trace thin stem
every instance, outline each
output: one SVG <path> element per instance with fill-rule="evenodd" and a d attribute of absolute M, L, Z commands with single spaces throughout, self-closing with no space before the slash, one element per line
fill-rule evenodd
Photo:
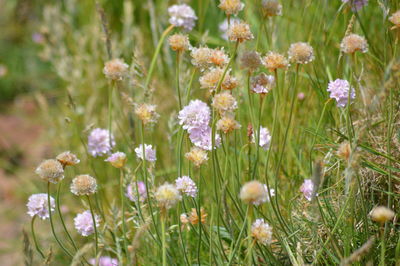
<path fill-rule="evenodd" d="M 95 256 L 97 259 L 98 249 L 98 234 L 97 229 L 95 216 L 90 198 L 88 195 L 87 198 L 89 205 L 92 218 L 93 225 L 95 233 Z"/>
<path fill-rule="evenodd" d="M 248 241 L 248 247 L 247 258 L 248 260 L 247 265 L 252 265 L 252 246 L 252 240 L 251 231 L 252 219 L 253 207 L 250 203 L 249 208 L 249 212 L 247 216 L 247 225 L 248 229 L 247 233 Z"/>
<path fill-rule="evenodd" d="M 120 193 L 122 212 L 122 220 L 123 238 L 124 246 L 127 258 L 127 262 L 129 266 L 130 264 L 131 258 L 129 252 L 128 253 L 127 236 L 126 230 L 125 211 L 125 203 L 124 199 L 125 199 L 123 191 L 124 177 L 124 173 L 122 167 L 120 170 Z"/>
<path fill-rule="evenodd" d="M 36 249 L 40 254 L 43 259 L 45 258 L 44 254 L 39 246 L 36 236 L 34 228 L 34 223 L 37 216 L 35 215 L 34 215 L 31 221 L 31 229 L 32 235 Z M 49 211 L 50 213 L 50 210 Z"/>
<path fill-rule="evenodd" d="M 179 110 L 183 109 L 182 108 L 182 103 L 180 89 L 180 76 L 179 78 L 180 72 L 180 54 L 182 54 L 178 51 L 176 55 L 176 85 L 178 98 L 179 104 Z"/>
<path fill-rule="evenodd" d="M 233 263 L 233 259 L 237 250 L 239 246 L 239 243 L 245 230 L 247 222 L 247 218 L 246 220 L 245 218 L 240 232 L 238 238 L 235 243 L 233 247 L 233 250 L 230 256 L 229 260 L 228 265 L 231 265 Z M 249 205 L 248 205 L 245 216 L 247 217 L 249 213 Z"/>
<path fill-rule="evenodd" d="M 110 136 L 109 139 L 109 143 L 112 148 L 112 140 L 111 136 L 112 130 L 112 109 L 113 105 L 112 101 L 114 88 L 115 84 L 113 81 L 111 87 L 109 90 L 108 107 L 108 128 Z"/>
<path fill-rule="evenodd" d="M 162 248 L 162 265 L 165 266 L 167 265 L 166 260 L 166 243 L 165 226 L 165 218 L 163 214 L 161 216 L 161 226 Z"/>
<path fill-rule="evenodd" d="M 252 175 L 252 179 L 254 179 L 257 171 L 257 166 L 259 159 L 260 138 L 261 124 L 261 120 L 262 112 L 264 104 L 264 95 L 261 95 L 260 98 L 259 111 L 258 118 L 258 125 L 256 139 L 256 158 L 254 164 L 253 172 Z"/>

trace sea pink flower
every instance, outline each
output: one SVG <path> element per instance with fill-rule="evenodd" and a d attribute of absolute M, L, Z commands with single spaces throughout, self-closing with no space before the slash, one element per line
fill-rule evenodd
<path fill-rule="evenodd" d="M 139 197 L 140 201 L 144 202 L 147 197 L 146 185 L 142 181 L 138 181 L 137 183 L 134 182 L 128 185 L 126 191 L 126 195 L 131 201 L 135 202 L 137 199 L 137 193 L 139 193 Z"/>
<path fill-rule="evenodd" d="M 88 137 L 88 150 L 90 154 L 94 157 L 106 155 L 110 153 L 112 148 L 115 146 L 115 143 L 113 135 L 107 130 L 105 129 L 97 128 L 92 130 Z"/>
<path fill-rule="evenodd" d="M 270 134 L 269 130 L 267 128 L 261 127 L 260 130 L 260 135 L 259 144 L 264 150 L 268 150 L 269 148 L 272 137 Z M 252 133 L 252 143 L 256 143 L 257 138 L 256 137 L 257 131 L 256 129 L 253 135 Z"/>
<path fill-rule="evenodd" d="M 26 206 L 28 207 L 28 212 L 27 212 L 32 218 L 36 215 L 39 217 L 44 220 L 45 219 L 49 218 L 48 201 L 48 194 L 44 193 L 39 193 L 41 194 L 34 194 L 29 197 L 28 202 Z M 53 197 L 50 197 L 51 212 L 52 211 L 54 211 L 55 206 L 55 202 Z"/>
<path fill-rule="evenodd" d="M 190 141 L 196 146 L 205 150 L 212 150 L 212 129 L 208 126 L 204 126 L 206 127 L 198 127 L 188 130 Z M 221 139 L 219 134 L 215 134 L 215 140 L 214 142 L 215 146 L 213 147 L 219 147 L 221 143 Z"/>
<path fill-rule="evenodd" d="M 88 236 L 94 233 L 96 231 L 95 230 L 91 213 L 89 210 L 87 210 L 83 212 L 78 214 L 77 215 L 74 219 L 74 223 L 75 227 L 79 234 L 83 236 Z M 100 222 L 100 218 L 97 214 L 95 217 L 96 227 L 98 227 Z"/>
<path fill-rule="evenodd" d="M 190 31 L 194 28 L 197 17 L 195 14 L 194 10 L 189 6 L 185 4 L 180 4 L 182 5 L 174 5 L 168 8 L 168 12 L 170 16 L 169 22 L 173 25 L 177 27 L 182 27 L 185 31 Z"/>
<path fill-rule="evenodd" d="M 358 11 L 368 4 L 368 0 L 342 0 L 343 3 L 349 3 L 351 6 L 353 11 Z"/>
<path fill-rule="evenodd" d="M 181 177 L 180 177 L 175 180 L 176 186 L 176 188 L 188 196 L 195 198 L 197 194 L 197 187 L 195 182 L 188 176 L 183 176 Z"/>
<path fill-rule="evenodd" d="M 191 102 L 180 111 L 178 115 L 179 123 L 181 125 L 183 125 L 183 129 L 187 130 L 193 128 L 203 127 L 208 125 L 210 120 L 211 112 L 209 106 L 205 103 L 199 100 L 192 100 Z"/>
<path fill-rule="evenodd" d="M 117 259 L 106 256 L 101 256 L 98 260 L 98 266 L 118 266 L 119 264 Z M 96 265 L 96 260 L 95 258 L 91 258 L 90 260 L 89 258 L 89 263 L 92 265 Z"/>
<path fill-rule="evenodd" d="M 155 162 L 156 160 L 156 151 L 157 150 L 153 149 L 152 145 L 145 144 L 145 159 L 150 162 Z M 140 143 L 139 147 L 135 148 L 135 151 L 136 155 L 139 159 L 143 160 L 144 156 L 143 155 L 143 145 L 141 144 Z"/>
<path fill-rule="evenodd" d="M 312 199 L 314 188 L 314 184 L 311 179 L 305 179 L 304 182 L 300 188 L 300 190 L 303 194 L 305 198 L 309 201 L 313 200 Z"/>
<path fill-rule="evenodd" d="M 350 96 L 350 101 L 351 103 L 354 98 L 355 100 L 355 92 L 354 88 L 350 88 L 350 83 L 346 80 L 336 79 L 335 81 L 331 81 L 328 85 L 328 87 L 327 91 L 330 92 L 330 98 L 334 98 L 337 102 L 337 106 L 340 107 L 345 107 L 347 104 L 349 99 L 348 99 Z M 350 95 L 349 93 L 350 90 Z"/>

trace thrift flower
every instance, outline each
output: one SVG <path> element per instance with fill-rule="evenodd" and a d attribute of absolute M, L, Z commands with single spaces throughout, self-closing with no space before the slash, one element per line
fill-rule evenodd
<path fill-rule="evenodd" d="M 340 46 L 341 50 L 343 53 L 352 54 L 358 51 L 364 53 L 368 52 L 368 44 L 365 38 L 359 35 L 355 34 L 350 34 L 346 36 L 345 36 L 342 41 Z"/>
<path fill-rule="evenodd" d="M 390 29 L 393 29 L 400 28 L 400 10 L 398 10 L 389 17 L 389 21 L 395 25 Z"/>
<path fill-rule="evenodd" d="M 292 43 L 290 47 L 288 52 L 289 60 L 290 61 L 294 63 L 301 64 L 307 64 L 313 61 L 315 57 L 314 58 L 314 53 L 313 48 L 307 43 L 303 42 L 300 42 L 296 43 Z"/>
<path fill-rule="evenodd" d="M 195 182 L 188 176 L 183 176 L 181 177 L 180 177 L 175 180 L 176 188 L 180 191 L 188 196 L 195 198 L 197 194 L 197 187 Z"/>
<path fill-rule="evenodd" d="M 282 5 L 276 0 L 263 0 L 262 3 L 262 12 L 265 18 L 266 17 L 281 16 L 282 14 Z"/>
<path fill-rule="evenodd" d="M 71 153 L 69 150 L 58 155 L 56 158 L 63 166 L 64 167 L 68 166 L 72 166 L 78 164 L 80 161 L 75 154 Z"/>
<path fill-rule="evenodd" d="M 300 188 L 300 190 L 303 194 L 305 198 L 309 201 L 313 200 L 312 199 L 314 188 L 314 184 L 311 179 L 305 179 L 304 182 Z"/>
<path fill-rule="evenodd" d="M 145 144 L 145 159 L 150 162 L 155 162 L 156 160 L 156 151 L 157 150 L 153 149 L 152 145 Z M 143 160 L 144 156 L 143 155 L 143 145 L 141 144 L 140 143 L 139 147 L 135 148 L 135 152 L 137 157 L 138 158 L 142 160 Z"/>
<path fill-rule="evenodd" d="M 287 69 L 287 68 L 289 65 L 289 63 L 287 59 L 284 55 L 271 51 L 263 58 L 263 62 L 265 66 L 269 71 L 273 72 L 278 69 Z"/>
<path fill-rule="evenodd" d="M 36 216 L 35 215 L 44 220 L 48 218 L 49 218 L 48 198 L 48 194 L 44 193 L 39 193 L 41 194 L 34 194 L 29 197 L 27 205 L 28 211 L 27 213 L 32 217 Z M 55 201 L 53 197 L 50 197 L 51 212 L 52 211 L 54 211 L 55 207 Z"/>
<path fill-rule="evenodd" d="M 350 83 L 346 80 L 337 79 L 334 81 L 329 82 L 327 91 L 330 92 L 330 98 L 332 98 L 336 100 L 338 108 L 339 107 L 345 107 L 347 104 L 350 97 L 350 102 L 355 99 L 355 92 L 354 88 L 350 88 Z"/>
<path fill-rule="evenodd" d="M 147 103 L 143 103 L 141 104 L 137 104 L 136 103 L 134 112 L 142 122 L 145 125 L 153 123 L 156 123 L 159 117 L 159 115 L 156 111 L 156 105 L 146 104 Z"/>
<path fill-rule="evenodd" d="M 78 175 L 73 179 L 71 184 L 70 189 L 72 193 L 78 196 L 87 195 L 87 196 L 91 195 L 95 193 L 97 189 L 97 180 L 89 175 Z"/>
<path fill-rule="evenodd" d="M 267 94 L 275 85 L 275 80 L 274 76 L 270 75 L 266 75 L 265 73 L 260 73 L 260 74 L 252 78 L 252 86 L 251 90 L 255 93 L 260 94 Z"/>
<path fill-rule="evenodd" d="M 210 119 L 211 113 L 210 109 L 207 104 L 199 100 L 191 100 L 189 104 L 190 105 L 185 106 L 178 114 L 179 124 L 183 126 L 183 129 L 189 129 L 208 126 Z"/>
<path fill-rule="evenodd" d="M 119 81 L 123 79 L 127 74 L 129 66 L 128 64 L 124 63 L 124 61 L 120 59 L 113 59 L 113 60 L 106 62 L 104 68 L 103 67 L 103 72 L 108 79 L 115 81 Z"/>
<path fill-rule="evenodd" d="M 74 219 L 74 224 L 76 229 L 80 235 L 84 236 L 88 236 L 94 233 L 96 231 L 95 230 L 92 217 L 90 210 L 87 210 L 77 215 Z M 95 214 L 95 219 L 96 227 L 99 227 L 100 220 L 99 216 Z"/>
<path fill-rule="evenodd" d="M 196 67 L 201 69 L 202 70 L 209 67 L 211 63 L 212 49 L 211 49 L 207 47 L 200 47 L 198 48 L 192 48 L 190 55 L 192 58 L 191 63 Z"/>
<path fill-rule="evenodd" d="M 143 202 L 144 202 L 147 197 L 147 195 L 146 186 L 144 182 L 140 181 L 136 182 L 138 183 L 132 183 L 128 185 L 126 191 L 126 195 L 130 200 L 134 202 L 137 201 L 137 191 L 139 194 L 139 200 Z"/>
<path fill-rule="evenodd" d="M 228 115 L 229 116 L 224 116 L 219 119 L 216 124 L 217 130 L 220 130 L 227 134 L 231 132 L 236 129 L 239 129 L 241 126 L 235 119 Z"/>
<path fill-rule="evenodd" d="M 376 222 L 378 222 L 382 224 L 388 221 L 390 221 L 394 219 L 395 213 L 390 209 L 384 206 L 377 206 L 379 207 L 375 207 L 370 213 L 371 219 Z"/>
<path fill-rule="evenodd" d="M 246 69 L 251 72 L 252 72 L 258 69 L 259 65 L 260 67 L 262 63 L 261 58 L 259 53 L 255 51 L 245 51 L 242 55 L 240 59 L 242 68 Z"/>
<path fill-rule="evenodd" d="M 192 147 L 190 151 L 189 152 L 185 154 L 185 158 L 192 162 L 196 167 L 199 167 L 208 160 L 208 156 L 206 151 L 200 148 L 196 147 Z"/>
<path fill-rule="evenodd" d="M 127 160 L 126 154 L 122 152 L 116 152 L 111 155 L 104 161 L 109 162 L 110 162 L 111 165 L 116 168 L 122 168 L 125 164 Z"/>
<path fill-rule="evenodd" d="M 216 48 L 218 49 L 213 49 L 212 48 L 209 60 L 210 58 L 211 63 L 217 66 L 225 66 L 227 63 L 228 65 L 229 58 L 227 54 L 225 53 L 224 48 L 219 48 L 221 49 Z"/>
<path fill-rule="evenodd" d="M 212 101 L 212 106 L 221 113 L 232 111 L 238 108 L 237 103 L 237 102 L 235 98 L 233 97 L 229 91 L 224 91 L 220 93 L 215 95 Z"/>
<path fill-rule="evenodd" d="M 351 6 L 353 11 L 358 11 L 368 4 L 368 0 L 342 0 L 343 3 L 349 3 Z"/>
<path fill-rule="evenodd" d="M 228 21 L 226 18 L 224 21 L 219 24 L 219 30 L 221 34 L 221 38 L 225 40 L 228 40 L 228 30 L 229 28 Z M 232 24 L 240 22 L 240 19 L 234 18 L 230 18 L 230 23 Z"/>
<path fill-rule="evenodd" d="M 258 205 L 267 201 L 268 195 L 266 190 L 263 184 L 262 184 L 258 181 L 255 180 L 248 182 L 243 185 L 240 192 L 240 197 L 243 202 L 247 204 L 251 204 Z"/>
<path fill-rule="evenodd" d="M 170 16 L 169 22 L 173 25 L 177 27 L 181 27 L 185 30 L 187 31 L 191 31 L 194 27 L 195 25 L 195 21 L 198 19 L 193 9 L 189 6 L 185 4 L 180 4 L 182 5 L 174 5 L 168 8 L 168 12 Z"/>
<path fill-rule="evenodd" d="M 251 32 L 249 24 L 248 24 L 244 22 L 237 22 L 232 24 L 228 30 L 228 37 L 230 41 L 241 43 L 248 40 L 254 39 L 254 37 L 252 33 Z"/>
<path fill-rule="evenodd" d="M 161 209 L 169 209 L 171 208 L 178 203 L 181 199 L 182 198 L 178 190 L 175 186 L 168 183 L 166 183 L 157 188 L 155 195 L 155 197 L 158 202 Z"/>
<path fill-rule="evenodd" d="M 183 52 L 189 49 L 190 44 L 189 40 L 188 35 L 182 34 L 175 34 L 171 36 L 170 36 L 168 40 L 170 46 L 173 51 L 179 52 Z"/>
<path fill-rule="evenodd" d="M 256 219 L 256 221 L 252 224 L 251 229 L 251 235 L 258 243 L 263 245 L 267 245 L 271 244 L 272 240 L 272 228 L 268 223 L 264 222 L 264 219 Z"/>
<path fill-rule="evenodd" d="M 220 9 L 224 11 L 227 16 L 235 15 L 236 16 L 239 12 L 243 10 L 244 6 L 244 4 L 239 0 L 220 0 L 220 4 L 218 6 Z"/>
<path fill-rule="evenodd" d="M 100 256 L 98 260 L 98 266 L 118 266 L 119 264 L 117 259 L 106 256 Z M 92 258 L 88 260 L 91 265 L 96 265 L 96 258 Z"/>
<path fill-rule="evenodd" d="M 115 143 L 113 135 L 107 130 L 106 129 L 96 128 L 91 131 L 88 137 L 88 152 L 94 157 L 106 155 L 110 153 L 112 148 L 115 146 Z"/>
<path fill-rule="evenodd" d="M 64 172 L 63 165 L 58 161 L 53 159 L 49 159 L 44 161 L 36 168 L 35 173 L 39 175 L 42 179 L 48 182 L 55 184 L 62 180 L 64 177 Z"/>
<path fill-rule="evenodd" d="M 208 126 L 204 126 L 206 127 L 202 127 L 192 128 L 188 130 L 189 136 L 190 139 L 193 144 L 198 147 L 205 150 L 212 150 L 212 129 Z M 215 144 L 214 148 L 220 146 L 221 142 L 221 138 L 220 138 L 219 134 L 215 134 L 215 139 L 214 144 Z"/>
<path fill-rule="evenodd" d="M 259 144 L 264 150 L 268 150 L 270 146 L 270 144 L 272 137 L 268 129 L 263 127 L 260 127 L 260 135 Z M 252 143 L 256 143 L 256 137 L 257 131 L 256 129 L 253 135 L 252 133 Z"/>

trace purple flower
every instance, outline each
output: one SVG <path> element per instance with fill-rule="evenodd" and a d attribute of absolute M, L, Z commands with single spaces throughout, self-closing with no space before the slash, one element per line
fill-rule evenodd
<path fill-rule="evenodd" d="M 368 0 L 342 0 L 343 3 L 349 3 L 351 6 L 353 11 L 358 11 L 368 4 Z"/>
<path fill-rule="evenodd" d="M 192 129 L 190 128 L 195 128 L 208 126 L 210 120 L 211 112 L 209 106 L 205 103 L 199 100 L 191 100 L 190 103 L 181 110 L 178 115 L 179 123 L 181 125 L 183 125 L 183 129 L 188 130 Z"/>
<path fill-rule="evenodd" d="M 351 91 L 349 96 L 350 85 L 348 81 L 346 80 L 337 79 L 334 81 L 329 82 L 327 91 L 330 92 L 330 98 L 334 98 L 337 102 L 337 106 L 340 107 L 344 107 L 346 106 L 348 102 L 348 98 L 350 97 L 350 103 L 355 97 L 355 92 L 354 88 L 351 88 Z"/>
<path fill-rule="evenodd" d="M 115 143 L 113 135 L 109 133 L 109 131 L 105 129 L 97 128 L 91 131 L 88 137 L 88 150 L 90 154 L 94 157 L 106 155 L 110 153 L 112 148 L 115 146 Z"/>
<path fill-rule="evenodd" d="M 211 150 L 212 148 L 212 130 L 208 125 L 204 127 L 200 127 L 192 128 L 188 131 L 191 142 L 196 146 L 205 150 Z M 215 146 L 217 147 L 220 145 L 221 141 L 219 134 L 215 134 Z"/>
<path fill-rule="evenodd" d="M 304 182 L 300 188 L 300 190 L 303 194 L 305 198 L 309 201 L 311 201 L 313 194 L 314 189 L 314 185 L 311 179 L 305 179 Z"/>
<path fill-rule="evenodd" d="M 137 181 L 139 182 L 129 184 L 127 187 L 126 195 L 131 201 L 135 202 L 137 199 L 136 194 L 137 196 L 137 192 L 139 193 L 139 197 L 140 201 L 144 202 L 147 197 L 147 193 L 145 184 L 141 181 Z"/>
<path fill-rule="evenodd" d="M 195 14 L 194 10 L 189 6 L 185 4 L 180 4 L 182 5 L 174 5 L 168 8 L 168 12 L 170 16 L 169 22 L 173 25 L 177 27 L 183 27 L 186 31 L 190 31 L 194 28 L 197 17 Z"/>
<path fill-rule="evenodd" d="M 180 177 L 175 180 L 176 186 L 177 189 L 182 192 L 188 196 L 195 198 L 197 194 L 197 187 L 195 182 L 188 176 L 184 176 Z"/>
<path fill-rule="evenodd" d="M 145 144 L 145 159 L 150 162 L 155 162 L 156 160 L 156 150 L 152 148 L 152 145 Z M 139 159 L 143 160 L 144 156 L 143 155 L 143 145 L 141 144 L 140 143 L 139 147 L 135 148 L 135 151 L 136 155 Z"/>
<path fill-rule="evenodd" d="M 91 213 L 89 210 L 87 210 L 77 215 L 74 219 L 74 223 L 75 227 L 79 234 L 83 236 L 88 236 L 94 233 L 95 229 L 93 225 L 93 221 Z M 98 227 L 100 222 L 100 218 L 97 214 L 95 217 L 96 227 Z"/>
<path fill-rule="evenodd" d="M 101 256 L 98 260 L 98 265 L 101 266 L 118 266 L 119 264 L 117 259 L 106 256 Z M 96 260 L 95 258 L 92 258 L 88 260 L 91 265 L 95 265 L 96 264 Z"/>
<path fill-rule="evenodd" d="M 36 215 L 42 219 L 45 220 L 43 219 L 49 218 L 48 203 L 48 194 L 44 193 L 39 193 L 41 194 L 34 194 L 29 197 L 28 202 L 26 206 L 28 207 L 28 212 L 27 212 L 32 218 Z M 55 206 L 55 202 L 53 197 L 50 197 L 51 212 L 52 211 L 54 211 Z"/>
<path fill-rule="evenodd" d="M 263 127 L 261 127 L 260 130 L 260 135 L 259 144 L 264 150 L 268 150 L 270 145 L 271 139 L 272 138 L 268 129 Z M 257 132 L 256 131 L 253 133 L 256 133 L 252 135 L 252 143 L 256 143 L 256 137 Z"/>
<path fill-rule="evenodd" d="M 121 168 L 125 165 L 127 158 L 126 159 L 126 154 L 122 152 L 117 152 L 112 154 L 104 161 L 109 162 L 110 162 L 111 165 L 117 168 Z"/>

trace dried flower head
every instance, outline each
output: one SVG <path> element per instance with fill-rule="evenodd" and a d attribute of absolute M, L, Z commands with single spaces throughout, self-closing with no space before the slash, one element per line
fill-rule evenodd
<path fill-rule="evenodd" d="M 347 161 L 349 160 L 351 153 L 351 146 L 349 142 L 345 141 L 346 142 L 341 143 L 337 151 L 337 153 L 338 157 L 343 159 Z"/>
<path fill-rule="evenodd" d="M 192 208 L 189 216 L 189 220 L 192 225 L 197 225 L 199 222 L 199 216 L 196 208 Z M 203 207 L 200 208 L 201 224 L 205 224 L 206 220 L 206 218 L 208 215 L 205 211 Z"/>
<path fill-rule="evenodd" d="M 111 155 L 104 161 L 109 162 L 110 162 L 111 165 L 116 168 L 122 168 L 125 164 L 127 160 L 126 154 L 122 152 L 116 152 Z"/>
<path fill-rule="evenodd" d="M 287 69 L 287 68 L 289 65 L 289 63 L 287 59 L 284 55 L 271 51 L 263 58 L 264 67 L 265 66 L 269 71 L 273 72 L 278 69 Z"/>
<path fill-rule="evenodd" d="M 98 266 L 119 266 L 119 263 L 117 259 L 106 256 L 102 256 L 98 258 Z M 95 264 L 96 266 L 96 258 L 91 258 L 90 260 L 89 258 L 89 263 L 94 266 Z"/>
<path fill-rule="evenodd" d="M 74 224 L 76 229 L 80 235 L 84 236 L 88 236 L 94 233 L 95 231 L 92 215 L 89 209 L 77 215 L 74 219 Z M 100 218 L 99 216 L 95 214 L 95 218 L 96 228 L 99 227 L 100 223 Z"/>
<path fill-rule="evenodd" d="M 185 31 L 190 31 L 194 28 L 197 17 L 195 14 L 194 10 L 189 6 L 185 4 L 180 4 L 182 5 L 174 5 L 168 8 L 168 12 L 170 16 L 169 22 L 173 25 L 177 27 L 182 27 Z"/>
<path fill-rule="evenodd" d="M 78 196 L 87 195 L 91 195 L 95 193 L 97 189 L 97 183 L 96 179 L 89 175 L 81 175 L 77 176 L 73 179 L 71 184 L 70 189 L 72 193 Z"/>
<path fill-rule="evenodd" d="M 228 32 L 229 28 L 228 19 L 225 19 L 224 21 L 219 24 L 219 30 L 221 33 L 221 38 L 225 40 L 228 40 Z M 234 18 L 230 18 L 230 23 L 232 24 L 240 22 L 240 19 Z"/>
<path fill-rule="evenodd" d="M 240 43 L 245 41 L 250 40 L 254 38 L 253 34 L 251 32 L 249 24 L 240 21 L 240 22 L 233 23 L 229 29 L 228 30 L 228 37 L 230 41 L 232 41 Z"/>
<path fill-rule="evenodd" d="M 36 169 L 35 172 L 44 180 L 55 184 L 62 180 L 64 177 L 64 171 L 63 166 L 59 161 L 52 159 L 51 159 L 43 161 Z"/>
<path fill-rule="evenodd" d="M 197 48 L 193 48 L 191 51 L 190 55 L 192 58 L 191 63 L 196 67 L 201 69 L 202 70 L 209 67 L 210 65 L 211 60 L 211 56 L 213 52 L 213 50 L 207 47 L 201 47 Z"/>
<path fill-rule="evenodd" d="M 244 3 L 243 3 L 239 0 L 220 0 L 220 4 L 218 6 L 220 9 L 224 11 L 227 16 L 236 15 L 241 11 L 242 11 L 244 7 Z"/>
<path fill-rule="evenodd" d="M 181 192 L 187 195 L 188 196 L 195 198 L 197 194 L 197 187 L 195 182 L 188 176 L 184 176 L 177 178 L 175 181 L 176 188 Z"/>
<path fill-rule="evenodd" d="M 129 184 L 127 187 L 126 191 L 126 195 L 131 201 L 136 202 L 138 198 L 136 195 L 139 195 L 139 199 L 142 203 L 143 202 L 146 200 L 147 196 L 147 191 L 145 183 L 141 181 L 137 181 L 139 182 L 134 182 Z"/>
<path fill-rule="evenodd" d="M 314 184 L 311 179 L 305 179 L 303 184 L 301 185 L 300 190 L 303 194 L 305 198 L 309 201 L 313 200 L 312 199 L 313 194 L 314 190 Z"/>
<path fill-rule="evenodd" d="M 229 58 L 227 54 L 225 53 L 224 48 L 215 49 L 211 49 L 210 59 L 209 57 L 209 59 L 211 63 L 217 66 L 221 66 L 220 67 L 227 65 L 225 64 L 228 64 Z"/>
<path fill-rule="evenodd" d="M 265 73 L 260 73 L 260 74 L 252 78 L 252 85 L 251 89 L 254 93 L 261 94 L 267 94 L 275 85 L 275 80 L 274 76 L 270 75 L 266 75 Z"/>
<path fill-rule="evenodd" d="M 289 60 L 290 61 L 294 63 L 301 64 L 307 64 L 313 61 L 314 59 L 314 55 L 313 48 L 307 43 L 303 42 L 299 42 L 297 43 L 292 43 L 290 47 L 288 52 Z"/>
<path fill-rule="evenodd" d="M 169 209 L 171 208 L 178 203 L 181 199 L 182 198 L 179 191 L 175 186 L 168 183 L 165 183 L 157 188 L 155 195 L 156 200 L 157 200 L 161 209 Z"/>
<path fill-rule="evenodd" d="M 236 129 L 238 129 L 242 126 L 231 116 L 224 116 L 219 119 L 216 124 L 217 130 L 219 130 L 227 134 L 231 132 Z"/>
<path fill-rule="evenodd" d="M 180 220 L 182 224 L 182 226 L 184 226 L 188 224 L 189 222 L 189 221 L 188 217 L 186 213 L 182 213 L 180 216 Z"/>
<path fill-rule="evenodd" d="M 183 52 L 189 49 L 190 45 L 188 35 L 184 34 L 173 34 L 175 35 L 171 35 L 168 40 L 170 46 L 173 51 L 179 52 Z"/>
<path fill-rule="evenodd" d="M 78 164 L 80 161 L 75 154 L 74 154 L 69 151 L 65 151 L 57 156 L 56 159 L 64 166 L 62 167 L 71 166 Z"/>
<path fill-rule="evenodd" d="M 395 25 L 391 28 L 393 29 L 400 28 L 400 10 L 398 10 L 389 17 L 389 21 Z"/>
<path fill-rule="evenodd" d="M 143 103 L 141 104 L 137 104 L 136 103 L 134 112 L 143 123 L 145 125 L 153 123 L 156 123 L 159 117 L 159 115 L 156 111 L 156 105 L 146 104 L 147 103 Z"/>
<path fill-rule="evenodd" d="M 342 41 L 340 47 L 342 52 L 345 53 L 352 54 L 358 51 L 364 53 L 368 52 L 368 44 L 365 38 L 359 35 L 355 34 L 350 34 L 346 36 L 345 36 Z"/>
<path fill-rule="evenodd" d="M 260 133 L 259 146 L 263 148 L 264 150 L 268 150 L 269 149 L 272 137 L 268 129 L 261 126 L 260 129 Z M 254 130 L 254 132 L 252 135 L 252 143 L 256 143 L 257 137 L 257 130 Z"/>
<path fill-rule="evenodd" d="M 237 109 L 237 102 L 235 98 L 233 97 L 229 91 L 224 91 L 220 93 L 215 95 L 212 101 L 212 106 L 218 111 L 222 114 L 228 112 L 230 112 L 236 109 Z"/>
<path fill-rule="evenodd" d="M 88 152 L 94 157 L 106 155 L 110 153 L 112 148 L 115 146 L 115 143 L 113 135 L 107 130 L 106 129 L 96 128 L 91 131 L 88 137 Z"/>
<path fill-rule="evenodd" d="M 27 213 L 32 217 L 36 216 L 35 215 L 44 220 L 48 218 L 49 218 L 48 198 L 48 194 L 44 193 L 39 193 L 41 194 L 34 194 L 29 197 L 27 205 L 28 211 Z M 55 201 L 53 197 L 50 197 L 50 201 L 51 211 L 54 211 L 55 207 Z"/>
<path fill-rule="evenodd" d="M 245 51 L 242 55 L 240 59 L 242 68 L 246 69 L 251 72 L 255 71 L 262 63 L 261 58 L 259 53 L 255 51 Z"/>
<path fill-rule="evenodd" d="M 153 149 L 152 145 L 145 144 L 144 149 L 145 156 L 143 156 L 143 145 L 141 144 L 140 143 L 139 147 L 135 148 L 136 157 L 142 160 L 145 158 L 147 160 L 145 161 L 154 162 L 156 161 L 156 151 L 157 150 Z"/>
<path fill-rule="evenodd" d="M 355 91 L 353 87 L 350 87 L 350 83 L 347 80 L 337 79 L 334 81 L 329 82 L 327 91 L 330 92 L 330 98 L 332 98 L 336 100 L 338 108 L 339 107 L 346 107 L 346 106 L 350 100 L 350 104 L 355 98 Z"/>
<path fill-rule="evenodd" d="M 247 204 L 251 204 L 258 205 L 265 202 L 267 200 L 268 196 L 267 192 L 265 189 L 264 185 L 258 181 L 254 180 L 249 182 L 248 182 L 243 185 L 240 192 L 240 197 L 243 202 Z"/>
<path fill-rule="evenodd" d="M 374 208 L 373 208 L 370 213 L 371 219 L 376 222 L 378 222 L 382 224 L 389 221 L 393 220 L 395 213 L 390 209 L 384 206 L 378 206 Z"/>
<path fill-rule="evenodd" d="M 208 156 L 206 151 L 200 148 L 196 147 L 192 147 L 190 151 L 189 152 L 185 154 L 185 158 L 192 162 L 196 167 L 199 167 L 208 160 Z"/>
<path fill-rule="evenodd" d="M 265 18 L 266 17 L 281 16 L 282 14 L 282 5 L 276 0 L 263 0 L 262 3 L 262 12 Z"/>
<path fill-rule="evenodd" d="M 127 64 L 122 60 L 117 58 L 110 61 L 106 62 L 104 68 L 103 67 L 103 72 L 108 79 L 115 81 L 121 80 L 126 76 L 128 71 L 129 65 Z"/>
<path fill-rule="evenodd" d="M 264 222 L 264 219 L 256 219 L 256 221 L 252 224 L 251 229 L 251 235 L 258 243 L 263 245 L 267 245 L 271 244 L 272 240 L 272 228 L 268 223 Z"/>

